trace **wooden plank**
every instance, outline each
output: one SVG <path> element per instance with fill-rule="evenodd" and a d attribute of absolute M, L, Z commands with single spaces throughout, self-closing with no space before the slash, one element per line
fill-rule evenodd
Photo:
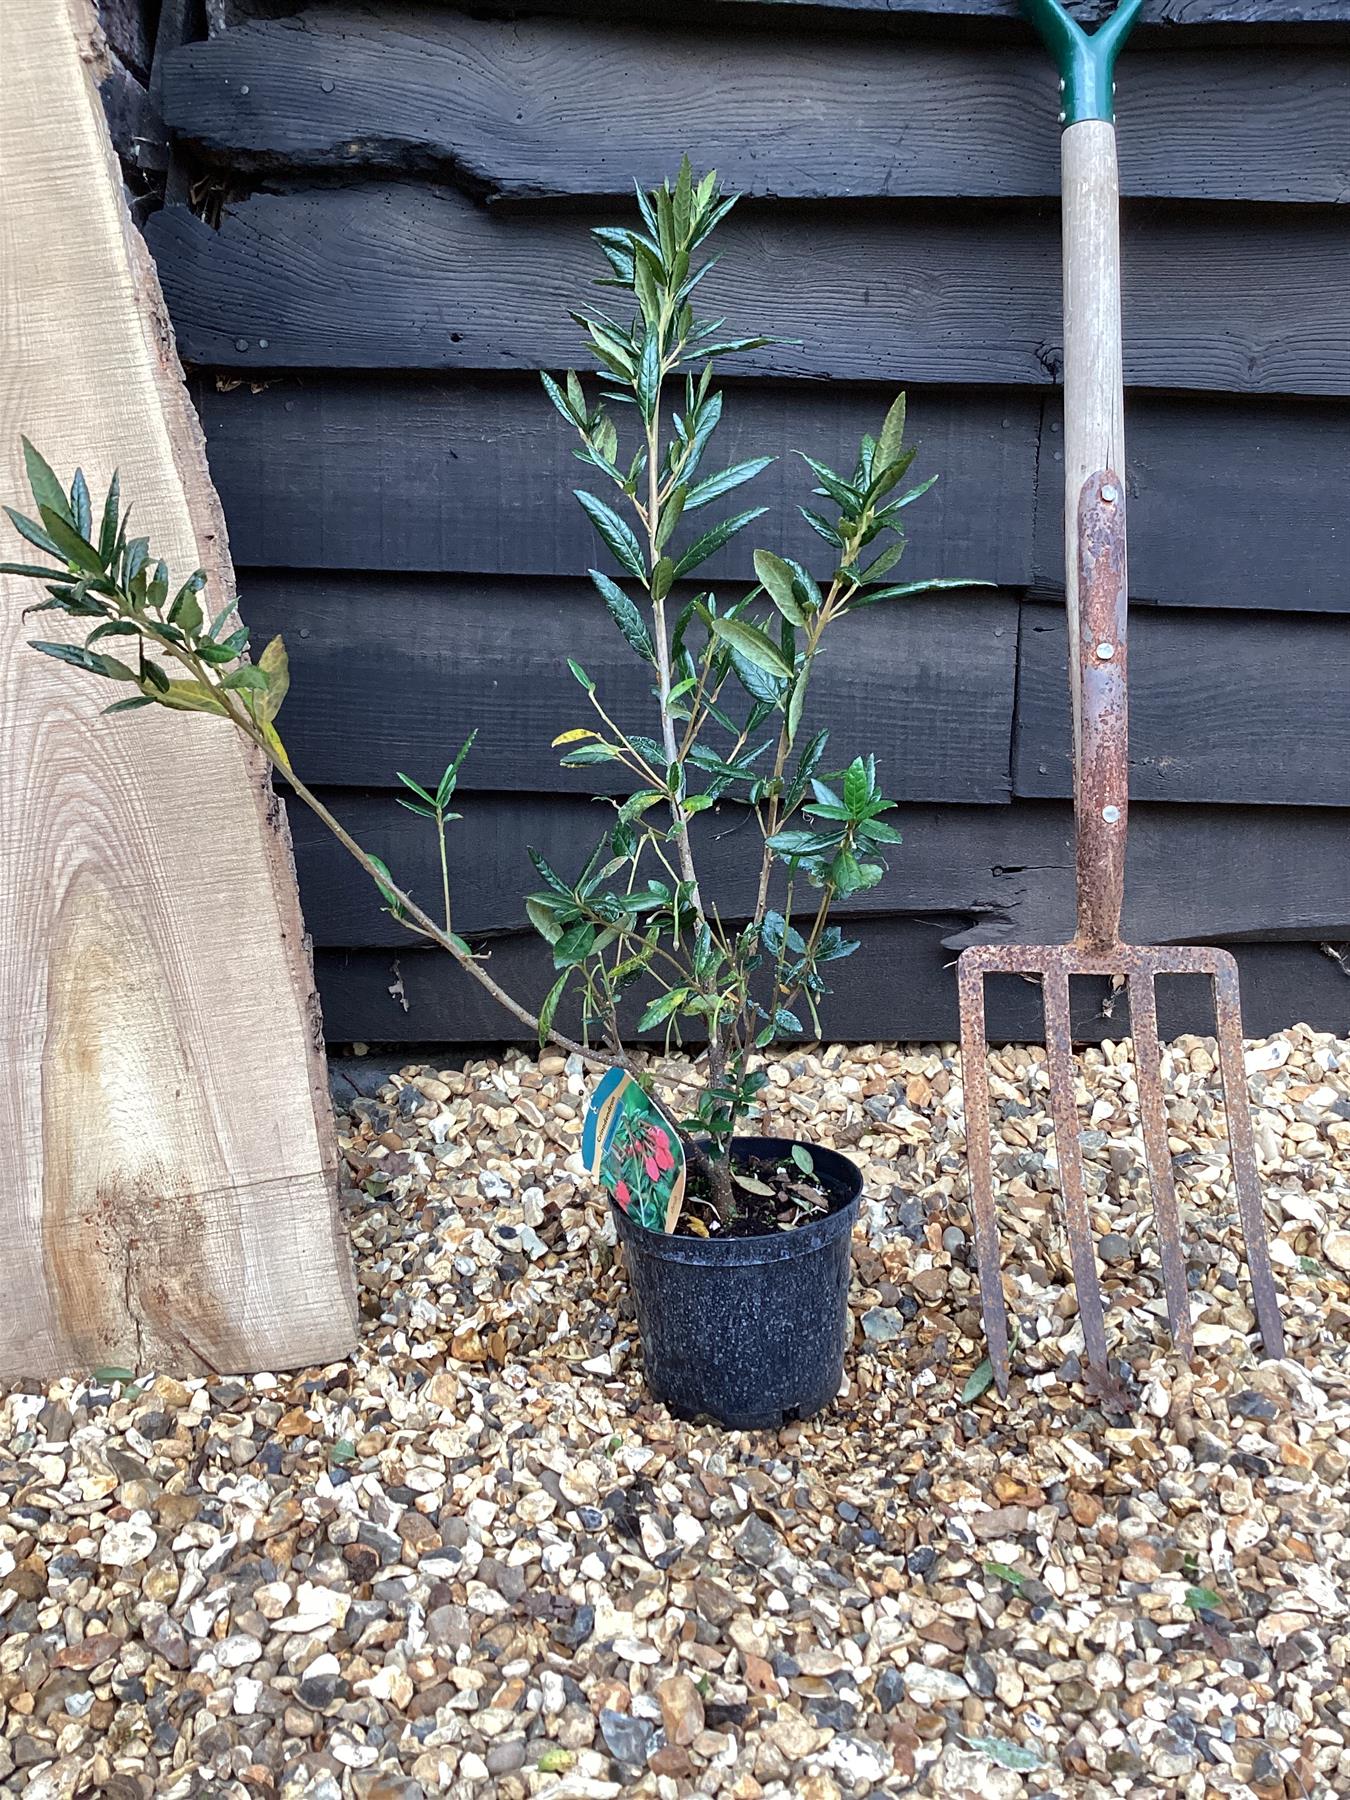
<path fill-rule="evenodd" d="M 567 315 L 596 274 L 598 260 L 584 220 L 546 210 L 483 211 L 452 190 L 398 184 L 256 195 L 226 208 L 218 231 L 178 205 L 164 208 L 148 227 L 185 358 L 245 370 L 296 368 L 497 369 L 568 365 L 579 356 L 578 330 Z M 922 205 L 816 210 L 750 203 L 719 234 L 722 259 L 701 290 L 708 316 L 726 315 L 732 329 L 768 327 L 778 341 L 739 360 L 741 371 L 794 378 L 1052 385 L 1061 360 L 1059 237 L 1056 211 Z M 1350 237 L 1336 208 L 1249 213 L 1236 220 L 1226 211 L 1143 212 L 1126 209 L 1124 228 L 1126 380 L 1136 386 L 1326 394 L 1350 393 Z"/>
<path fill-rule="evenodd" d="M 1124 931 L 1135 942 L 1179 942 L 1350 939 L 1350 885 L 1344 880 L 1350 815 L 1330 809 L 1143 806 L 1132 808 Z M 1008 807 L 900 807 L 887 817 L 904 835 L 884 882 L 852 903 L 859 913 L 962 913 L 974 922 L 960 941 L 1043 942 L 1069 937 L 1073 928 L 1072 813 L 1065 803 L 1020 801 Z M 576 796 L 476 793 L 467 796 L 450 840 L 456 922 L 467 934 L 528 931 L 522 897 L 538 885 L 524 848 L 537 847 L 565 877 L 578 869 L 604 828 L 605 810 Z M 409 938 L 341 847 L 303 807 L 289 804 L 307 923 L 317 943 L 327 947 L 408 946 Z M 323 790 L 323 797 L 363 845 L 383 858 L 410 892 L 434 908 L 441 878 L 433 833 L 385 793 Z M 699 876 L 728 919 L 749 914 L 757 871 L 753 824 L 738 807 L 726 803 L 696 822 Z"/>
<path fill-rule="evenodd" d="M 7 1149 L 0 1184 L 6 1239 L 6 1303 L 0 1310 L 0 1378 L 116 1365 L 193 1371 L 272 1368 L 345 1356 L 355 1341 L 350 1251 L 337 1223 L 332 1129 L 310 969 L 286 836 L 263 767 L 232 733 L 177 715 L 104 719 L 107 694 L 28 649 L 30 585 L 3 577 L 0 729 L 0 1123 Z M 151 265 L 125 213 L 121 180 L 95 87 L 94 13 L 82 0 L 12 0 L 0 10 L 0 62 L 8 79 L 0 123 L 0 304 L 7 363 L 0 403 L 0 495 L 15 502 L 26 494 L 18 434 L 30 432 L 62 472 L 80 459 L 100 494 L 116 463 L 141 525 L 175 572 L 205 565 L 217 594 L 233 589 L 224 531 Z"/>
<path fill-rule="evenodd" d="M 1137 399 L 1127 410 L 1126 441 L 1130 510 L 1130 583 L 1132 599 L 1200 606 L 1350 612 L 1350 537 L 1341 506 L 1328 503 L 1327 472 L 1350 464 L 1350 418 L 1344 407 L 1327 402 L 1153 397 Z M 1039 461 L 1033 584 L 1039 591 L 1063 587 L 1062 440 L 1057 402 L 1047 402 L 1047 424 Z"/>
<path fill-rule="evenodd" d="M 376 380 L 311 376 L 222 392 L 209 377 L 197 387 L 213 475 L 220 489 L 240 563 L 293 567 L 552 574 L 577 574 L 596 561 L 597 537 L 572 495 L 586 471 L 571 456 L 574 440 L 533 377 Z M 909 404 L 909 440 L 920 446 L 914 476 L 941 475 L 937 484 L 911 512 L 904 577 L 973 577 L 1019 587 L 1031 580 L 1032 511 L 1040 404 L 1029 396 L 914 391 Z M 834 467 L 851 467 L 862 433 L 876 430 L 894 391 L 839 383 L 820 387 L 730 382 L 710 468 L 768 453 L 778 460 L 737 497 L 771 509 L 761 524 L 778 549 L 819 569 L 824 546 L 796 510 L 810 499 L 811 476 L 794 452 L 801 448 Z M 747 566 L 736 543 L 703 566 L 714 581 Z"/>
<path fill-rule="evenodd" d="M 323 951 L 315 958 L 330 1043 L 449 1045 L 516 1041 L 514 1023 L 443 954 L 414 948 L 401 954 L 389 951 Z M 953 956 L 942 940 L 951 926 L 939 920 L 863 920 L 852 933 L 862 944 L 856 955 L 838 964 L 834 991 L 821 1008 L 826 1036 L 840 1041 L 953 1041 L 958 1028 Z M 1317 945 L 1279 944 L 1234 945 L 1242 981 L 1244 1031 L 1250 1036 L 1268 1034 L 1298 1021 L 1343 1035 L 1350 1027 L 1350 979 Z M 1009 976 L 987 983 L 988 1028 L 992 1041 L 1035 1041 L 1043 1037 L 1038 988 Z M 512 936 L 493 947 L 491 967 L 495 978 L 516 993 L 542 995 L 551 981 L 551 964 L 540 941 Z M 1199 979 L 1159 984 L 1159 1015 L 1165 1036 L 1190 1031 L 1213 1033 L 1213 1016 Z M 1108 999 L 1073 984 L 1073 1029 L 1080 1042 L 1121 1035 L 1127 1022 L 1119 1001 L 1109 1015 L 1102 1010 Z M 565 1004 L 558 1016 L 565 1029 L 578 1024 Z"/>
<path fill-rule="evenodd" d="M 437 171 L 496 197 L 612 196 L 657 183 L 669 172 L 671 145 L 690 142 L 733 192 L 781 199 L 934 196 L 1001 198 L 1058 195 L 1055 70 L 1042 51 L 857 37 L 834 42 L 824 57 L 816 35 L 681 31 L 554 21 L 472 19 L 433 8 L 323 7 L 184 47 L 168 59 L 163 92 L 169 124 L 198 152 L 237 169 Z M 1130 196 L 1336 203 L 1350 184 L 1344 117 L 1350 101 L 1350 55 L 1262 50 L 1191 51 L 1135 59 L 1119 99 L 1122 191 Z"/>
<path fill-rule="evenodd" d="M 964 34 L 987 36 L 1003 42 L 1026 38 L 1025 17 L 1017 0 L 684 0 L 680 17 L 691 24 L 748 25 L 767 32 L 781 31 L 786 23 L 815 29 L 920 32 L 959 27 Z M 1250 41 L 1343 42 L 1350 19 L 1350 0 L 1146 0 L 1130 51 L 1198 40 L 1211 42 Z M 530 13 L 560 16 L 643 19 L 650 17 L 650 0 L 531 0 Z M 1071 11 L 1088 28 L 1100 24 L 1113 10 L 1112 0 L 1076 0 Z M 519 0 L 476 0 L 475 13 L 516 16 Z"/>
<path fill-rule="evenodd" d="M 612 716 L 629 730 L 651 732 L 650 671 L 630 651 L 588 581 L 522 585 L 504 581 L 257 577 L 245 583 L 248 614 L 259 641 L 280 630 L 290 649 L 293 684 L 286 708 L 285 737 L 297 769 L 311 782 L 392 786 L 396 769 L 425 772 L 427 759 L 450 753 L 474 727 L 479 734 L 466 784 L 532 792 L 599 792 L 616 780 L 610 768 L 560 769 L 552 738 L 594 718 L 566 662 L 577 657 L 596 681 Z M 839 755 L 874 750 L 897 798 L 995 802 L 1007 799 L 1017 611 L 1013 598 L 973 591 L 872 608 L 837 623 L 814 676 L 812 717 L 835 730 Z"/>
<path fill-rule="evenodd" d="M 1350 647 L 1350 619 L 1138 609 L 1132 616 L 1130 637 L 1131 795 L 1137 799 L 1343 807 L 1350 803 L 1350 688 L 1344 679 Z M 1021 625 L 1013 792 L 1028 797 L 1062 796 L 1071 792 L 1066 651 L 1063 614 L 1057 607 L 1026 605 Z"/>

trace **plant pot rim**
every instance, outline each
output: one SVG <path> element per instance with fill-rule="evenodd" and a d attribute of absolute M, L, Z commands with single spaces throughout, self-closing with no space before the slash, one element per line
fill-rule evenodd
<path fill-rule="evenodd" d="M 803 1143 L 813 1154 L 834 1163 L 836 1179 L 853 1189 L 848 1200 L 825 1217 L 784 1231 L 731 1238 L 708 1238 L 655 1232 L 630 1217 L 610 1194 L 608 1198 L 620 1239 L 640 1255 L 664 1261 L 708 1268 L 780 1263 L 811 1255 L 842 1235 L 850 1235 L 861 1204 L 862 1170 L 842 1152 L 804 1140 L 740 1136 L 732 1138 L 732 1148 L 754 1146 L 772 1153 L 788 1152 L 794 1142 Z"/>

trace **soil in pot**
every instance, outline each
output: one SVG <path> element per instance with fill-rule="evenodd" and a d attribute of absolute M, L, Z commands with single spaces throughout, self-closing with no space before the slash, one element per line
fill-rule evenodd
<path fill-rule="evenodd" d="M 808 1146 L 814 1165 L 810 1181 L 792 1161 L 792 1143 L 774 1139 L 738 1139 L 733 1146 L 733 1164 L 771 1192 L 744 1190 L 746 1199 L 759 1202 L 759 1229 L 753 1228 L 756 1215 L 742 1210 L 732 1231 L 656 1233 L 639 1225 L 615 1205 L 613 1209 L 634 1293 L 648 1387 L 680 1417 L 711 1417 L 731 1429 L 778 1429 L 786 1420 L 807 1418 L 830 1402 L 839 1389 L 847 1336 L 851 1233 L 859 1202 L 862 1178 L 854 1165 L 834 1151 Z M 797 1214 L 793 1185 L 823 1193 L 827 1201 L 800 1224 L 785 1225 L 785 1216 Z M 708 1208 L 695 1208 L 692 1216 L 716 1221 Z"/>
<path fill-rule="evenodd" d="M 804 1162 L 791 1155 L 745 1156 L 733 1161 L 734 1216 L 725 1222 L 717 1216 L 707 1174 L 696 1162 L 689 1165 L 684 1204 L 674 1235 L 714 1238 L 743 1238 L 785 1231 L 824 1217 L 849 1203 L 846 1191 L 826 1185 L 815 1177 L 813 1157 L 805 1145 L 794 1147 Z"/>

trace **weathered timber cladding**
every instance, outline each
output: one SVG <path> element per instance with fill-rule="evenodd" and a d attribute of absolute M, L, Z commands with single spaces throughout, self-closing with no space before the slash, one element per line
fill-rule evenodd
<path fill-rule="evenodd" d="M 377 182 L 283 194 L 260 193 L 227 207 L 217 231 L 180 206 L 164 208 L 148 226 L 186 357 L 245 370 L 310 367 L 496 370 L 573 363 L 580 347 L 568 311 L 595 271 L 586 221 L 548 207 L 485 212 L 451 187 Z M 743 370 L 789 378 L 888 380 L 902 360 L 905 380 L 1052 386 L 1061 360 L 1059 236 L 1056 211 L 910 203 L 851 207 L 750 202 L 719 233 L 722 261 L 701 287 L 704 307 L 738 332 L 771 319 L 781 339 L 738 359 Z M 1336 208 L 1256 209 L 1236 222 L 1227 209 L 1126 208 L 1123 227 L 1126 381 L 1137 385 L 1242 392 L 1350 394 L 1350 233 Z"/>
<path fill-rule="evenodd" d="M 857 902 L 861 954 L 843 965 L 824 1023 L 844 1038 L 952 1035 L 954 950 L 965 942 L 1067 936 L 1073 901 L 1060 513 L 1058 156 L 1051 75 L 1010 0 L 694 0 L 654 28 L 651 8 L 621 0 L 537 0 L 531 9 L 484 4 L 309 5 L 290 17 L 247 22 L 169 54 L 155 74 L 186 165 L 228 182 L 217 230 L 182 206 L 157 215 L 150 233 L 196 390 L 254 634 L 285 633 L 297 679 L 286 712 L 296 765 L 421 896 L 438 887 L 433 846 L 392 802 L 396 768 L 425 778 L 477 726 L 455 845 L 460 926 L 491 947 L 497 977 L 542 993 L 548 958 L 524 930 L 531 843 L 564 868 L 580 861 L 605 814 L 594 771 L 559 771 L 548 740 L 583 715 L 562 658 L 580 656 L 625 713 L 641 706 L 640 676 L 584 579 L 606 556 L 569 495 L 581 472 L 531 370 L 587 365 L 567 312 L 598 268 L 585 229 L 628 215 L 631 179 L 659 180 L 685 148 L 751 197 L 725 231 L 706 306 L 786 340 L 726 367 L 725 461 L 763 450 L 779 459 L 749 492 L 772 513 L 708 567 L 718 591 L 736 591 L 758 542 L 810 559 L 819 545 L 795 514 L 810 485 L 796 449 L 839 463 L 904 384 L 923 472 L 943 477 L 914 513 L 904 572 L 991 582 L 859 619 L 820 668 L 818 700 L 839 754 L 874 745 L 905 834 L 887 882 Z M 1339 489 L 1350 450 L 1350 0 L 1152 0 L 1120 71 L 1132 600 L 1132 832 L 1125 928 L 1142 940 L 1236 945 L 1249 1029 L 1350 1022 L 1350 979 L 1332 950 L 1350 937 L 1350 534 Z M 413 1043 L 497 1039 L 514 1027 L 443 960 L 415 949 L 312 821 L 291 809 L 330 1038 Z M 749 905 L 751 820 L 727 803 L 702 821 L 707 878 L 731 915 Z M 1039 1030 L 1038 997 L 1022 982 L 990 991 L 990 1028 L 1014 1036 Z M 1122 1029 L 1103 995 L 1083 992 L 1074 1023 L 1088 1037 Z M 1195 992 L 1177 995 L 1168 1028 L 1205 1028 Z"/>

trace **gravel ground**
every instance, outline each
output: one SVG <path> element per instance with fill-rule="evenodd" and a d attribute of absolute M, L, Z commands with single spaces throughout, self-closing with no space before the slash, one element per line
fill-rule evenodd
<path fill-rule="evenodd" d="M 1350 1044 L 1299 1028 L 1250 1048 L 1247 1058 L 1291 1351 L 1280 1365 L 1258 1362 L 1223 1158 L 1211 1043 L 1183 1039 L 1168 1056 L 1172 1150 L 1202 1226 L 1188 1229 L 1200 1365 L 1185 1371 L 1170 1354 L 1121 1047 L 1085 1055 L 1084 1123 L 1113 1331 L 1137 1405 L 1130 1416 L 1103 1416 L 1078 1382 L 1081 1338 L 1053 1207 L 1043 1064 L 1037 1051 L 998 1052 L 994 1090 L 1009 1285 L 1023 1335 L 1011 1401 L 961 1398 L 981 1355 L 965 1198 L 958 1063 L 952 1046 L 790 1052 L 773 1068 L 768 1128 L 848 1148 L 865 1167 L 867 1201 L 855 1245 L 854 1336 L 844 1396 L 828 1415 L 777 1434 L 729 1435 L 677 1422 L 644 1398 L 630 1304 L 604 1212 L 587 1193 L 574 1155 L 585 1082 L 558 1057 L 477 1063 L 458 1073 L 408 1069 L 340 1122 L 362 1303 L 362 1346 L 350 1362 L 288 1375 L 181 1381 L 161 1372 L 14 1386 L 0 1402 L 0 1791 L 34 1796 L 471 1797 L 731 1796 L 819 1800 L 901 1794 L 979 1796 L 1349 1795 Z"/>

